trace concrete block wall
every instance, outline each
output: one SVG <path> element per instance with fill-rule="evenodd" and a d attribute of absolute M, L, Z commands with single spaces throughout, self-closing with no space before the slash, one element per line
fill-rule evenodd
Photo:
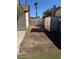
<path fill-rule="evenodd" d="M 37 25 L 38 24 L 40 19 L 31 19 L 31 25 Z"/>
<path fill-rule="evenodd" d="M 17 22 L 17 31 L 26 31 L 27 27 L 28 29 L 29 24 L 29 20 L 28 13 L 26 13 L 20 17 Z"/>

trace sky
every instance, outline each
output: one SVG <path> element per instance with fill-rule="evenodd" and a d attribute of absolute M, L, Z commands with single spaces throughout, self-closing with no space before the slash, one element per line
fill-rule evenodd
<path fill-rule="evenodd" d="M 27 3 L 30 5 L 30 16 L 35 17 L 37 15 L 35 14 L 36 12 L 34 5 L 35 2 L 38 2 L 39 5 L 37 10 L 38 12 L 38 16 L 42 16 L 43 12 L 52 7 L 54 6 L 52 5 L 60 6 L 61 4 L 61 0 L 27 0 Z M 26 0 L 21 0 L 21 4 L 24 5 L 26 1 Z"/>

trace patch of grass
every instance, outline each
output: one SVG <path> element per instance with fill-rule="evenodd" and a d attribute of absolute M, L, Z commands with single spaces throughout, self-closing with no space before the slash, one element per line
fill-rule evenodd
<path fill-rule="evenodd" d="M 39 54 L 31 56 L 29 59 L 61 59 L 61 57 L 59 53 L 51 54 L 53 53 L 41 53 L 43 54 Z"/>
<path fill-rule="evenodd" d="M 20 55 L 16 57 L 18 58 L 16 59 L 27 59 L 26 55 Z"/>
<path fill-rule="evenodd" d="M 24 55 L 20 56 L 19 57 L 18 59 L 61 59 L 61 54 L 62 53 L 58 52 L 53 54 L 51 53 L 43 53 L 37 54 L 33 54 L 30 56 L 28 56 L 28 58 Z"/>

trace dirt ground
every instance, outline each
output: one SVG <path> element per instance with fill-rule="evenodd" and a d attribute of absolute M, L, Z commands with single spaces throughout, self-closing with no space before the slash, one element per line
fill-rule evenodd
<path fill-rule="evenodd" d="M 53 42 L 51 42 L 51 40 L 46 36 L 46 34 L 44 33 L 44 30 L 39 28 L 39 27 L 32 25 L 30 25 L 25 34 L 25 36 L 20 46 L 20 50 L 18 55 L 18 59 L 23 59 L 23 58 L 20 58 L 21 55 L 25 55 L 26 56 L 26 58 L 24 58 L 24 59 L 29 59 L 29 58 L 27 58 L 27 57 L 31 56 L 35 54 L 37 55 L 37 54 L 41 54 L 42 53 L 42 54 L 45 53 L 48 54 L 51 53 L 51 55 L 54 55 L 55 53 L 58 53 L 59 55 L 61 55 L 60 50 L 55 46 Z M 60 59 L 60 57 L 58 59 Z M 51 57 L 50 59 L 52 59 Z M 31 59 L 31 58 L 30 59 Z M 33 58 L 32 58 L 33 59 Z"/>

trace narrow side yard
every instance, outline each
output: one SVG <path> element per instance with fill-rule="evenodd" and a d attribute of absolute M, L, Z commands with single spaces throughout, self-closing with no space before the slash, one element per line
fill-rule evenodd
<path fill-rule="evenodd" d="M 41 31 L 40 28 L 32 25 L 30 26 L 29 27 L 27 31 L 26 30 L 25 36 L 20 46 L 20 48 L 19 53 L 17 58 L 20 59 L 61 59 L 61 54 L 59 49 L 55 46 L 53 42 L 51 42 L 51 41 L 46 35 L 41 28 Z"/>

